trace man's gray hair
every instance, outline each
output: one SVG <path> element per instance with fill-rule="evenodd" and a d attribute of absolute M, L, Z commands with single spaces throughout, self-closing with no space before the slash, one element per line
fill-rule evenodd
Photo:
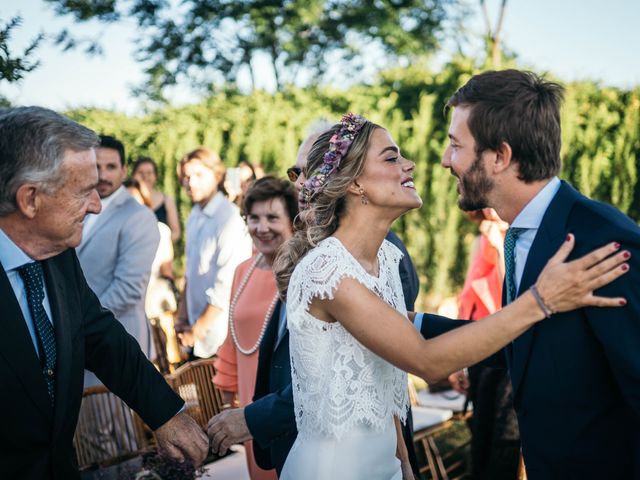
<path fill-rule="evenodd" d="M 61 167 L 65 151 L 70 150 L 76 152 L 84 151 L 99 146 L 99 137 L 91 130 L 51 110 L 35 106 L 0 109 L 0 216 L 5 216 L 17 210 L 16 193 L 19 187 L 28 182 L 38 183 L 46 191 L 50 192 L 62 181 L 62 171 Z"/>
<path fill-rule="evenodd" d="M 327 131 L 332 128 L 333 124 L 324 118 L 320 118 L 313 121 L 306 130 L 306 134 L 298 149 L 298 156 L 300 155 L 304 148 L 310 149 L 312 144 L 314 143 L 321 134 Z"/>

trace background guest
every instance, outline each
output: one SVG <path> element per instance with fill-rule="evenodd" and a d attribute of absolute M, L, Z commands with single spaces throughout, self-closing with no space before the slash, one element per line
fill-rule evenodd
<path fill-rule="evenodd" d="M 145 311 L 152 327 L 153 338 L 157 356 L 157 363 L 162 373 L 169 373 L 175 365 L 179 364 L 183 359 L 175 330 L 174 320 L 177 309 L 176 289 L 173 280 L 172 264 L 174 257 L 173 244 L 171 238 L 171 231 L 167 225 L 158 220 L 157 224 L 160 235 L 160 241 L 151 268 L 151 272 L 145 300 Z M 151 209 L 151 199 L 146 185 L 131 177 L 124 183 L 133 198 L 141 204 Z"/>
<path fill-rule="evenodd" d="M 231 287 L 235 270 L 239 264 L 251 256 L 252 243 L 238 208 L 226 198 L 223 183 L 225 168 L 219 155 L 201 146 L 184 156 L 178 166 L 179 179 L 194 205 L 187 221 L 185 249 L 186 263 L 184 292 L 179 305 L 176 329 L 182 345 L 193 348 L 193 356 L 207 358 L 214 355 L 227 336 L 228 314 Z"/>
<path fill-rule="evenodd" d="M 175 201 L 172 197 L 161 192 L 155 189 L 158 178 L 158 169 L 154 160 L 148 157 L 140 157 L 133 163 L 132 174 L 133 178 L 146 185 L 150 195 L 151 204 L 150 207 L 154 212 L 159 222 L 168 225 L 171 231 L 171 238 L 174 243 L 180 238 L 181 230 L 178 213 Z"/>

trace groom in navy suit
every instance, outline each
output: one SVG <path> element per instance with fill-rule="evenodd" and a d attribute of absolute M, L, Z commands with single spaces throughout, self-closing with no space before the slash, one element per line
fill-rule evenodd
<path fill-rule="evenodd" d="M 503 219 L 511 224 L 505 243 L 505 283 L 503 304 L 508 303 L 531 286 L 548 260 L 569 234 L 575 235 L 576 245 L 570 258 L 576 258 L 609 242 L 617 241 L 629 252 L 630 272 L 598 291 L 598 295 L 623 296 L 628 304 L 622 308 L 585 308 L 560 314 L 556 320 L 539 322 L 493 358 L 509 367 L 527 474 L 530 480 L 606 479 L 625 480 L 640 478 L 640 266 L 640 230 L 635 222 L 613 207 L 587 198 L 556 177 L 560 170 L 560 108 L 563 88 L 528 72 L 506 70 L 475 75 L 452 96 L 446 106 L 453 109 L 449 133 L 450 143 L 441 162 L 458 180 L 459 205 L 464 211 L 492 206 Z M 432 337 L 461 324 L 434 316 L 418 316 L 415 322 L 425 336 Z"/>

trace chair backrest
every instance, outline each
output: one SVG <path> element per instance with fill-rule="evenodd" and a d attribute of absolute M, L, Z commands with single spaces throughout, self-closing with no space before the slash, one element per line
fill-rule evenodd
<path fill-rule="evenodd" d="M 185 400 L 187 413 L 194 418 L 201 427 L 205 428 L 210 418 L 216 414 L 220 413 L 223 402 L 221 393 L 218 388 L 214 385 L 212 380 L 215 373 L 214 358 L 198 360 L 186 363 L 180 367 L 172 374 L 165 378 L 175 391 Z"/>
<path fill-rule="evenodd" d="M 83 393 L 82 405 L 73 441 L 79 468 L 84 469 L 97 466 L 103 467 L 115 464 L 138 455 L 153 448 L 154 441 L 151 432 L 137 415 L 120 399 L 109 391 L 106 387 L 102 385 L 86 388 Z"/>

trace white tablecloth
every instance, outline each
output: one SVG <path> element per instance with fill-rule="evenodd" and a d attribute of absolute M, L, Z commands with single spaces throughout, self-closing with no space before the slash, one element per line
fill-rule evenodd
<path fill-rule="evenodd" d="M 247 466 L 244 446 L 236 445 L 230 448 L 235 452 L 222 459 L 216 461 L 205 466 L 205 472 L 203 476 L 198 478 L 202 480 L 250 480 L 249 474 Z"/>

